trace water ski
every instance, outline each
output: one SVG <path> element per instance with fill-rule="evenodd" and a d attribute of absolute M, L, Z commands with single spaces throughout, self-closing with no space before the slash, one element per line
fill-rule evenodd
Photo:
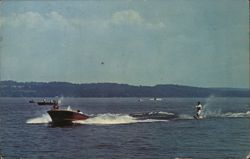
<path fill-rule="evenodd" d="M 195 118 L 193 119 L 199 120 L 204 118 L 201 116 L 200 117 L 196 115 L 192 116 Z"/>

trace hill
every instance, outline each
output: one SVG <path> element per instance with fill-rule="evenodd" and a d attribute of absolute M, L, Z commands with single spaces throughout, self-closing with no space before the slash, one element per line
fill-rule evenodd
<path fill-rule="evenodd" d="M 108 83 L 100 83 L 80 84 L 76 84 L 65 82 L 26 82 L 4 81 L 0 81 L 0 96 L 3 97 L 53 97 L 57 96 L 72 97 L 207 97 L 211 95 L 222 97 L 250 97 L 250 89 L 223 88 L 205 88 L 185 86 L 175 85 L 167 85 L 145 86 L 135 86 L 126 84 Z"/>

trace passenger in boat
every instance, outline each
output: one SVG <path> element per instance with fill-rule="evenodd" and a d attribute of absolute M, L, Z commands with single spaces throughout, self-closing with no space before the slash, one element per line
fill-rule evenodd
<path fill-rule="evenodd" d="M 202 114 L 202 108 L 203 108 L 200 102 L 198 101 L 197 105 L 196 106 L 196 110 L 197 114 L 196 114 L 198 118 L 202 118 L 201 112 Z"/>
<path fill-rule="evenodd" d="M 58 102 L 56 100 L 52 100 L 51 103 L 58 104 Z"/>
<path fill-rule="evenodd" d="M 59 105 L 56 104 L 56 102 L 53 106 L 53 109 L 59 109 Z"/>

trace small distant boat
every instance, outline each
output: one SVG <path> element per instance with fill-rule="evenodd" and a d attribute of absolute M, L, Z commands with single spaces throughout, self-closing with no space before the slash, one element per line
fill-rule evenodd
<path fill-rule="evenodd" d="M 73 121 L 81 120 L 85 120 L 89 118 L 90 117 L 84 114 L 78 110 L 78 111 L 69 110 L 59 109 L 53 109 L 46 112 L 50 115 L 50 116 L 52 120 L 52 123 L 55 124 L 72 124 Z"/>
<path fill-rule="evenodd" d="M 35 103 L 35 101 L 34 100 L 30 100 L 29 103 Z"/>
<path fill-rule="evenodd" d="M 154 97 L 155 98 L 150 98 L 151 101 L 162 101 L 162 98 L 158 98 Z"/>
<path fill-rule="evenodd" d="M 52 101 L 46 101 L 45 99 L 42 101 L 37 102 L 38 105 L 57 105 L 58 103 L 58 102 L 54 100 Z"/>

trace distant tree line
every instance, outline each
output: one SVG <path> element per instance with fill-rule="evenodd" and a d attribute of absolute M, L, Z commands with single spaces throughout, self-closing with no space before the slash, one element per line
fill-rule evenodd
<path fill-rule="evenodd" d="M 176 85 L 167 85 L 145 86 L 134 86 L 126 84 L 108 83 L 100 83 L 80 84 L 76 84 L 65 82 L 26 82 L 4 81 L 0 81 L 0 96 L 3 97 L 53 97 L 57 96 L 72 97 L 207 97 L 212 95 L 220 97 L 250 97 L 250 89 L 224 88 L 205 88 L 195 87 Z"/>

